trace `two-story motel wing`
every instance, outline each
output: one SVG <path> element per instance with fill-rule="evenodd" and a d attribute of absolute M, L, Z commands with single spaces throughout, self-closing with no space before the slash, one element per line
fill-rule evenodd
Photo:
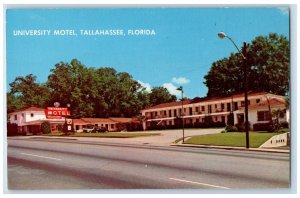
<path fill-rule="evenodd" d="M 174 126 L 177 118 L 183 116 L 185 124 L 192 124 L 201 122 L 205 122 L 205 116 L 211 116 L 213 122 L 220 122 L 227 123 L 231 112 L 234 116 L 234 124 L 243 123 L 244 121 L 244 94 L 243 93 L 225 97 L 202 98 L 190 100 L 179 101 L 160 104 L 140 111 L 145 118 L 143 125 L 144 130 L 151 128 L 152 125 Z M 251 126 L 256 123 L 265 123 L 269 121 L 268 113 L 275 109 L 287 110 L 283 120 L 289 122 L 289 112 L 286 108 L 285 99 L 283 96 L 276 95 L 265 92 L 249 92 L 248 94 L 249 114 L 249 121 Z M 182 109 L 182 103 L 183 105 L 183 114 L 181 113 Z"/>

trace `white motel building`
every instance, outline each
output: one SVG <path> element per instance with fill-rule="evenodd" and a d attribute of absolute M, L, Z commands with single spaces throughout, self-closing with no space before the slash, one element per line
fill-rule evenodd
<path fill-rule="evenodd" d="M 66 121 L 66 118 L 62 115 L 61 118 L 47 118 L 46 113 L 46 109 L 35 107 L 30 107 L 14 112 L 10 113 L 8 119 L 11 124 L 17 124 L 18 128 L 18 134 L 38 134 L 41 130 L 41 124 L 46 121 L 50 123 L 51 133 L 59 132 L 60 129 L 62 129 L 63 125 Z M 125 124 L 130 123 L 135 124 L 139 121 L 135 118 L 118 118 L 112 117 L 114 118 L 88 118 L 72 119 L 73 128 L 75 132 L 83 132 L 83 128 L 90 126 L 95 126 L 104 127 L 110 132 L 119 130 L 118 125 L 121 124 Z"/>
<path fill-rule="evenodd" d="M 183 114 L 184 124 L 192 124 L 204 122 L 206 116 L 211 116 L 213 122 L 220 122 L 227 123 L 230 113 L 233 113 L 234 117 L 234 124 L 243 123 L 244 121 L 244 93 L 240 94 L 236 94 L 228 97 L 222 97 L 202 98 L 183 101 Z M 248 92 L 248 114 L 251 128 L 255 123 L 267 123 L 269 120 L 268 115 L 270 108 L 271 110 L 277 109 L 286 110 L 286 115 L 280 120 L 289 122 L 289 111 L 286 107 L 285 97 L 265 92 Z M 161 125 L 169 127 L 175 125 L 176 119 L 182 119 L 181 115 L 182 107 L 182 101 L 177 101 L 175 102 L 165 103 L 150 107 L 141 111 L 142 114 L 145 118 L 143 125 L 144 130 L 150 129 L 154 125 Z"/>
<path fill-rule="evenodd" d="M 18 133 L 23 134 L 33 133 L 37 133 L 40 132 L 40 127 L 43 122 L 47 121 L 50 123 L 51 131 L 52 132 L 58 131 L 59 129 L 59 125 L 63 125 L 65 121 L 65 120 L 64 116 L 59 119 L 48 119 L 46 118 L 45 109 L 36 107 L 30 107 L 14 112 L 10 113 L 8 118 L 10 123 L 15 124 L 17 124 L 18 128 Z"/>
<path fill-rule="evenodd" d="M 185 125 L 205 122 L 205 117 L 210 116 L 213 122 L 218 122 L 227 123 L 231 112 L 234 116 L 234 124 L 243 123 L 244 121 L 244 94 L 235 94 L 228 97 L 199 98 L 180 101 L 160 104 L 140 111 L 144 117 L 143 124 L 143 130 L 151 129 L 151 126 L 162 126 L 171 127 L 175 125 L 179 117 L 182 121 L 181 112 L 183 103 L 183 116 Z M 267 123 L 269 120 L 268 116 L 269 110 L 274 110 L 278 109 L 285 110 L 285 116 L 280 120 L 289 122 L 289 111 L 286 107 L 285 97 L 264 92 L 263 92 L 248 92 L 249 115 L 250 128 L 257 123 Z M 59 130 L 65 122 L 65 117 L 61 117 L 60 119 L 51 119 L 47 118 L 45 113 L 46 109 L 34 107 L 30 107 L 25 109 L 10 113 L 8 118 L 10 123 L 18 125 L 18 133 L 39 133 L 41 125 L 44 121 L 50 122 L 51 132 L 58 132 Z M 82 132 L 85 127 L 89 125 L 99 126 L 107 128 L 108 131 L 118 131 L 117 124 L 133 123 L 138 124 L 139 121 L 135 118 L 82 118 L 78 119 L 73 119 L 73 127 L 76 132 Z"/>

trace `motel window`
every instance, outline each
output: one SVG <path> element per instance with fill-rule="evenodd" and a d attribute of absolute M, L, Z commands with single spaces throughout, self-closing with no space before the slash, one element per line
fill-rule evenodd
<path fill-rule="evenodd" d="M 114 129 L 114 124 L 111 124 L 111 129 Z"/>
<path fill-rule="evenodd" d="M 221 103 L 221 108 L 222 110 L 226 107 L 224 107 L 224 103 Z"/>
<path fill-rule="evenodd" d="M 195 111 L 196 109 L 196 112 L 199 112 L 199 107 L 196 107 Z"/>
<path fill-rule="evenodd" d="M 17 115 L 14 115 L 14 120 L 17 120 Z"/>
<path fill-rule="evenodd" d="M 25 116 L 23 112 L 22 115 L 23 119 Z"/>
<path fill-rule="evenodd" d="M 257 120 L 260 121 L 268 121 L 270 117 L 269 111 L 258 111 L 257 114 Z"/>
<path fill-rule="evenodd" d="M 33 117 L 34 117 L 34 113 L 31 113 L 30 116 Z"/>
<path fill-rule="evenodd" d="M 155 116 L 157 116 L 157 112 L 155 112 Z"/>
<path fill-rule="evenodd" d="M 205 106 L 201 106 L 201 111 L 205 111 Z"/>
<path fill-rule="evenodd" d="M 241 101 L 241 106 L 244 107 L 245 106 L 245 102 L 243 101 Z M 248 99 L 248 105 L 250 105 L 250 101 Z"/>
<path fill-rule="evenodd" d="M 238 108 L 238 102 L 234 102 L 234 110 L 237 110 Z"/>
<path fill-rule="evenodd" d="M 175 118 L 177 115 L 177 111 L 178 110 L 174 109 L 174 114 Z"/>
<path fill-rule="evenodd" d="M 192 107 L 190 107 L 189 110 L 189 115 L 190 115 L 194 114 L 192 112 Z"/>
<path fill-rule="evenodd" d="M 260 99 L 256 99 L 256 103 L 260 103 Z"/>
<path fill-rule="evenodd" d="M 215 104 L 215 109 L 217 109 L 217 104 Z"/>
<path fill-rule="evenodd" d="M 208 105 L 208 113 L 211 113 L 212 111 L 212 106 L 210 105 Z"/>
<path fill-rule="evenodd" d="M 169 117 L 173 116 L 171 115 L 172 113 L 171 109 L 170 111 L 169 109 Z"/>
<path fill-rule="evenodd" d="M 227 111 L 231 111 L 231 103 L 227 103 Z"/>

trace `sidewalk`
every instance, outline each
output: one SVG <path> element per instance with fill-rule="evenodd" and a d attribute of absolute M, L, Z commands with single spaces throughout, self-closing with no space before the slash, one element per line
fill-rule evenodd
<path fill-rule="evenodd" d="M 171 144 L 171 146 L 187 147 L 200 148 L 217 149 L 235 150 L 244 151 L 255 151 L 266 152 L 283 153 L 290 153 L 290 147 L 288 146 L 273 148 L 250 148 L 248 149 L 244 147 L 237 147 L 225 146 L 207 145 L 203 145 L 187 144 L 183 144 L 182 141 L 175 144 Z"/>

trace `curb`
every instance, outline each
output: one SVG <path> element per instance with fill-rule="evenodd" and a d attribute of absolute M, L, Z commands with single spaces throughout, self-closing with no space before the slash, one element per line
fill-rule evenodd
<path fill-rule="evenodd" d="M 205 145 L 201 145 L 187 144 L 183 144 L 180 142 L 176 144 L 171 144 L 170 146 L 187 147 L 200 148 L 217 149 L 231 150 L 246 151 L 266 152 L 279 153 L 290 153 L 290 150 L 272 149 L 253 148 L 251 148 L 247 149 L 243 147 L 235 147 L 223 146 Z"/>

